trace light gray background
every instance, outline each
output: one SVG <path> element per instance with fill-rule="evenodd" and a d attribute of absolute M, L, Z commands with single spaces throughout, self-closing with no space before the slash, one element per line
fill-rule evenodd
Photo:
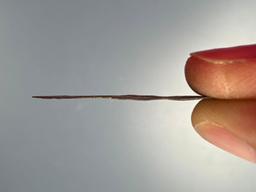
<path fill-rule="evenodd" d="M 255 181 L 256 169 L 255 165 L 228 154 L 202 140 L 194 131 L 190 122 L 190 114 L 196 102 L 170 102 L 166 101 L 150 102 L 106 101 L 107 100 L 46 101 L 31 99 L 32 94 L 114 94 L 127 93 L 168 95 L 185 94 L 193 94 L 184 79 L 184 64 L 190 52 L 202 49 L 256 43 L 255 1 L 232 1 L 136 0 L 0 0 L 0 7 L 0 173 L 0 192 L 58 192 L 80 191 L 93 192 L 149 192 L 158 191 L 162 192 L 173 191 L 177 192 L 196 191 L 256 191 Z"/>

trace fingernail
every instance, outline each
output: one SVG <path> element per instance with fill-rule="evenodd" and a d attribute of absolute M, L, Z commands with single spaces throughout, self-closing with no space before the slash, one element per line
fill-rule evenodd
<path fill-rule="evenodd" d="M 227 64 L 231 63 L 242 62 L 247 61 L 251 59 L 256 59 L 256 44 L 252 44 L 254 45 L 247 45 L 232 47 L 224 48 L 220 48 L 202 51 L 191 53 L 191 55 L 205 60 L 211 62 L 215 64 Z"/>
<path fill-rule="evenodd" d="M 245 141 L 241 139 L 223 127 L 214 123 L 206 122 L 202 122 L 195 126 L 199 134 L 205 139 L 211 143 L 224 150 L 232 154 L 252 162 L 256 163 L 256 150 Z"/>

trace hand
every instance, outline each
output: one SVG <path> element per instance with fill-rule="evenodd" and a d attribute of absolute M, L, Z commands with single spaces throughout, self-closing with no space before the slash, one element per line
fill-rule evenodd
<path fill-rule="evenodd" d="M 192 114 L 192 123 L 196 131 L 205 139 L 224 150 L 240 157 L 256 163 L 256 45 L 246 45 L 248 46 L 243 46 L 205 51 L 192 53 L 186 64 L 185 71 L 186 78 L 188 83 L 192 89 L 200 94 L 208 96 L 215 99 L 205 99 L 199 102 Z"/>

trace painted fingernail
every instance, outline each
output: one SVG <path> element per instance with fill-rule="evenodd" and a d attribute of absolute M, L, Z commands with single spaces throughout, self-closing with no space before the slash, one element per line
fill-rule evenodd
<path fill-rule="evenodd" d="M 203 122 L 198 124 L 195 127 L 198 133 L 205 139 L 211 143 L 224 150 L 237 156 L 252 162 L 256 163 L 256 150 L 245 141 L 241 139 L 223 127 L 214 123 L 207 122 Z"/>
<path fill-rule="evenodd" d="M 256 44 L 251 44 L 253 45 L 247 45 L 232 47 L 224 48 L 220 48 L 202 51 L 191 53 L 191 56 L 194 56 L 198 58 L 218 64 L 219 62 L 219 64 L 226 63 L 224 64 L 232 63 L 240 61 L 241 62 L 245 60 L 252 59 L 256 59 Z"/>

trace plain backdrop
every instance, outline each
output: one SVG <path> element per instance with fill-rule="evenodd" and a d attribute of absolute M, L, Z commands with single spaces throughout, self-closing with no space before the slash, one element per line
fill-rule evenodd
<path fill-rule="evenodd" d="M 32 99 L 31 95 L 64 94 L 124 94 L 128 93 L 170 95 L 194 94 L 187 85 L 184 76 L 184 64 L 190 52 L 206 49 L 256 43 L 256 1 L 188 0 L 31 0 L 0 0 L 0 191 L 5 192 L 112 192 L 165 192 L 169 191 L 182 192 L 214 191 L 251 192 L 256 190 L 255 176 L 256 166 L 227 153 L 201 139 L 191 126 L 190 114 L 197 101 L 178 102 L 166 101 L 145 102 L 97 100 L 47 101 Z"/>

